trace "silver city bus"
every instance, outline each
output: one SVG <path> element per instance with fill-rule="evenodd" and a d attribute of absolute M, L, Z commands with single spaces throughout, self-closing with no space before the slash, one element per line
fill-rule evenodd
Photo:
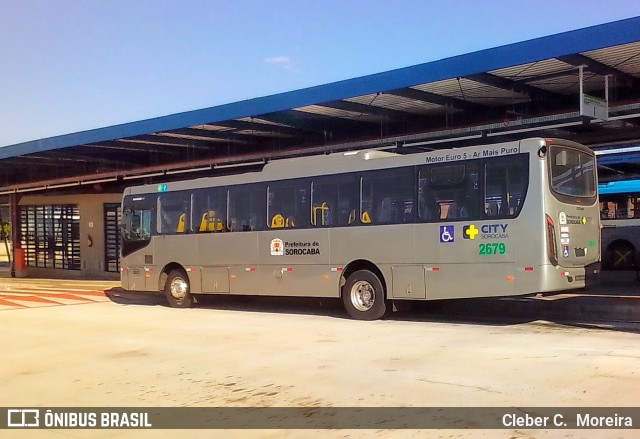
<path fill-rule="evenodd" d="M 600 215 L 598 209 L 595 156 L 590 149 L 570 141 L 537 138 L 513 142 L 403 155 L 380 151 L 363 151 L 271 161 L 258 172 L 126 188 L 122 204 L 123 216 L 121 278 L 124 291 L 163 292 L 172 307 L 189 307 L 198 294 L 224 294 L 323 297 L 342 298 L 346 310 L 353 318 L 367 320 L 381 318 L 393 301 L 520 295 L 584 287 L 587 266 L 599 262 Z"/>

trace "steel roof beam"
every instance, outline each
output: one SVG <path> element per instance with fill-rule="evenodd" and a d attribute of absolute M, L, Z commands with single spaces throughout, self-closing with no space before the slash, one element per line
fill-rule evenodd
<path fill-rule="evenodd" d="M 471 112 L 485 112 L 490 107 L 472 102 L 456 98 L 411 88 L 406 88 L 384 92 L 387 94 L 443 106 Z"/>
<path fill-rule="evenodd" d="M 382 118 L 401 119 L 405 118 L 411 114 L 383 107 L 362 104 L 354 102 L 339 100 L 341 101 L 324 102 L 326 103 L 316 104 L 321 107 L 325 107 L 357 113 L 374 116 Z M 366 120 L 362 122 L 376 123 L 378 122 L 366 121 Z"/>
<path fill-rule="evenodd" d="M 36 163 L 41 163 L 42 160 L 50 161 L 69 162 L 71 161 L 76 162 L 81 162 L 86 163 L 95 160 L 95 155 L 90 157 L 84 157 L 78 154 L 72 153 L 53 153 L 47 154 L 46 151 L 43 155 L 33 154 L 26 156 L 22 156 L 25 158 L 32 158 L 38 160 Z"/>
<path fill-rule="evenodd" d="M 581 54 L 560 56 L 556 58 L 561 61 L 576 67 L 582 66 L 586 66 L 588 71 L 602 76 L 611 75 L 617 78 L 618 82 L 623 82 L 634 88 L 640 88 L 640 81 L 633 76 L 615 68 L 607 65 Z"/>
<path fill-rule="evenodd" d="M 511 91 L 529 96 L 530 99 L 534 101 L 540 101 L 553 102 L 564 98 L 563 96 L 527 84 L 523 81 L 514 80 L 487 73 L 478 73 L 480 74 L 469 75 L 464 78 L 487 85 L 498 88 Z M 536 79 L 540 79 L 540 75 L 534 79 Z"/>
<path fill-rule="evenodd" d="M 173 150 L 169 150 L 165 148 L 161 148 L 151 147 L 151 145 L 142 145 L 137 147 L 132 143 L 127 143 L 125 144 L 114 141 L 112 142 L 103 142 L 83 145 L 84 148 L 107 151 L 116 154 L 122 154 L 123 151 L 141 154 L 151 153 L 166 154 L 176 154 L 177 152 Z"/>
<path fill-rule="evenodd" d="M 249 143 L 246 136 L 235 134 L 231 131 L 214 131 L 192 127 L 186 128 L 157 133 L 161 138 L 175 140 L 180 140 L 184 142 L 198 142 L 201 144 L 207 144 L 211 146 L 220 146 L 225 145 L 226 142 L 243 143 Z M 172 133 L 180 135 L 211 139 L 211 143 L 203 143 L 208 141 L 200 139 L 196 140 L 191 140 L 187 138 L 180 139 L 179 137 L 170 137 Z M 170 134 L 166 136 L 163 136 L 164 133 Z M 216 123 L 216 125 L 223 125 Z"/>
<path fill-rule="evenodd" d="M 92 158 L 96 165 L 97 166 L 104 164 L 122 166 L 127 165 L 132 163 L 137 164 L 149 160 L 153 157 L 157 160 L 159 155 L 163 155 L 163 161 L 167 155 L 169 160 L 176 156 L 179 156 L 179 152 L 163 152 L 159 153 L 154 151 L 153 152 L 141 150 L 129 151 L 125 154 L 120 150 L 114 149 L 93 149 L 88 147 L 77 149 L 78 155 L 85 157 Z"/>
<path fill-rule="evenodd" d="M 288 126 L 295 131 L 308 134 L 309 133 L 317 134 L 322 133 L 323 128 L 318 124 L 325 119 L 312 114 L 293 110 L 287 110 L 274 113 L 256 116 L 263 120 L 277 124 L 282 124 Z"/>
<path fill-rule="evenodd" d="M 570 69 L 568 70 L 545 74 L 541 74 L 533 76 L 529 76 L 516 82 L 529 85 L 533 83 L 541 84 L 547 81 L 551 81 L 559 79 L 575 78 L 575 86 L 577 87 L 579 84 L 579 73 L 577 69 Z M 535 85 L 531 86 L 543 90 L 539 85 Z M 554 92 L 558 96 L 562 96 L 560 93 Z"/>
<path fill-rule="evenodd" d="M 151 135 L 145 135 L 128 138 L 117 139 L 116 142 L 125 143 L 148 144 L 154 147 L 161 147 L 165 146 L 169 148 L 181 148 L 204 149 L 209 149 L 216 144 L 200 141 L 159 136 L 149 134 Z"/>
<path fill-rule="evenodd" d="M 300 136 L 300 130 L 289 126 L 283 126 L 286 124 L 268 124 L 257 122 L 252 122 L 237 120 L 231 120 L 215 124 L 217 125 L 240 130 L 272 131 L 275 134 L 291 135 L 296 136 Z M 265 119 L 261 117 L 255 119 Z"/>
<path fill-rule="evenodd" d="M 107 157 L 103 154 L 98 154 L 76 149 L 77 152 L 63 154 L 59 152 L 40 155 L 35 155 L 19 157 L 22 161 L 14 164 L 17 166 L 20 165 L 36 169 L 39 167 L 47 167 L 66 171 L 77 172 L 79 171 L 86 172 L 93 169 L 108 168 L 120 168 L 127 164 L 125 157 L 120 151 L 117 159 Z M 134 162 L 130 156 L 128 162 Z M 15 172 L 15 168 L 11 170 Z"/>
<path fill-rule="evenodd" d="M 335 117 L 331 117 L 295 110 L 287 110 L 276 113 L 264 114 L 257 117 L 276 123 L 282 123 L 300 130 L 312 133 L 317 136 L 323 136 L 328 131 L 337 131 L 345 130 L 346 124 L 350 124 L 357 130 L 364 126 L 370 126 L 371 122 L 355 119 L 350 119 Z"/>
<path fill-rule="evenodd" d="M 39 166 L 57 167 L 61 165 L 53 161 L 53 160 L 41 158 L 34 158 L 22 156 L 16 157 L 2 160 L 2 164 L 8 166 L 4 169 L 10 174 L 16 173 L 16 169 L 14 168 L 9 169 L 9 166 L 31 166 L 35 164 Z"/>

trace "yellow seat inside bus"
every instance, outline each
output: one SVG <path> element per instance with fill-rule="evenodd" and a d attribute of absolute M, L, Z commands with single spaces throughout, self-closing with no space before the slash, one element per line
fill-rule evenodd
<path fill-rule="evenodd" d="M 293 217 L 289 217 L 285 219 L 283 215 L 279 214 L 276 214 L 272 219 L 271 224 L 271 228 L 291 228 L 295 227 L 295 221 Z"/>
<path fill-rule="evenodd" d="M 312 211 L 312 225 L 315 226 L 321 225 L 322 226 L 329 225 L 330 221 L 330 209 L 326 202 L 322 202 L 322 204 L 313 206 Z"/>
<path fill-rule="evenodd" d="M 176 232 L 180 233 L 184 233 L 186 228 L 186 214 L 184 213 L 182 213 L 179 218 L 178 224 L 176 230 Z"/>
<path fill-rule="evenodd" d="M 218 232 L 224 230 L 224 222 L 218 218 L 215 211 L 208 211 L 203 214 L 202 217 L 199 229 L 199 232 Z"/>

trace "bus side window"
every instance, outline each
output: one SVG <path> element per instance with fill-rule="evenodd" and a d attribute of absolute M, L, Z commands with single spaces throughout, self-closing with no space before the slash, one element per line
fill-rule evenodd
<path fill-rule="evenodd" d="M 422 221 L 473 219 L 479 219 L 481 215 L 481 202 L 479 178 L 479 160 L 466 163 L 457 163 L 445 165 L 428 165 L 421 168 L 419 173 L 420 195 L 419 200 L 421 204 L 420 208 Z"/>
<path fill-rule="evenodd" d="M 159 211 L 159 217 L 160 219 L 158 232 L 162 234 L 185 233 L 189 227 L 189 197 L 182 193 L 167 193 L 158 197 Z"/>
<path fill-rule="evenodd" d="M 414 167 L 409 168 L 394 168 L 385 170 L 368 172 L 363 175 L 361 187 L 361 219 L 362 223 L 383 224 L 397 224 L 413 222 L 415 215 L 414 209 L 415 185 Z"/>
<path fill-rule="evenodd" d="M 494 201 L 489 201 L 487 204 L 487 208 L 486 212 L 488 217 L 494 217 L 498 216 L 499 212 L 498 202 Z"/>
<path fill-rule="evenodd" d="M 308 227 L 310 223 L 309 192 L 308 188 L 309 180 L 298 179 L 289 181 L 270 183 L 267 189 L 267 217 L 269 228 L 295 228 L 299 227 L 303 228 Z"/>
<path fill-rule="evenodd" d="M 311 183 L 311 215 L 310 222 L 312 227 L 329 227 L 355 225 L 358 221 L 358 216 L 357 212 L 358 204 L 358 179 L 356 175 L 352 174 L 343 174 L 341 175 L 314 177 Z"/>
<path fill-rule="evenodd" d="M 460 217 L 459 212 L 460 208 L 458 206 L 457 202 L 454 201 L 448 205 L 447 210 L 446 219 L 457 219 Z"/>
<path fill-rule="evenodd" d="M 396 217 L 396 209 L 395 204 L 390 197 L 384 197 L 381 202 L 379 209 L 376 215 L 376 220 L 381 223 L 389 223 L 394 221 Z"/>
<path fill-rule="evenodd" d="M 494 218 L 511 218 L 517 216 L 521 208 L 523 198 L 526 192 L 528 177 L 528 160 L 526 155 L 520 153 L 520 155 L 504 158 L 492 158 L 485 161 L 484 171 L 485 175 L 485 186 L 484 195 L 485 217 Z"/>
<path fill-rule="evenodd" d="M 421 170 L 419 174 L 418 193 L 419 193 L 418 200 L 418 210 L 419 218 L 423 221 L 437 221 L 441 219 L 441 208 L 435 197 L 435 191 L 431 189 L 429 184 L 428 179 L 425 175 L 425 171 Z"/>
<path fill-rule="evenodd" d="M 264 186 L 255 184 L 239 188 L 229 190 L 228 199 L 227 229 L 232 232 L 236 232 L 264 230 L 266 213 L 265 210 L 266 203 L 265 196 L 266 194 Z M 269 219 L 269 227 L 271 224 L 271 219 Z"/>
<path fill-rule="evenodd" d="M 192 216 L 193 218 L 191 231 L 201 233 L 222 232 L 227 230 L 226 225 L 227 195 L 226 188 L 210 188 L 196 191 L 192 194 Z"/>

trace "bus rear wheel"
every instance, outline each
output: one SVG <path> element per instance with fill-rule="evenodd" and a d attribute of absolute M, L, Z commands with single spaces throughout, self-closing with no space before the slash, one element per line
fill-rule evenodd
<path fill-rule="evenodd" d="M 385 314 L 387 305 L 383 286 L 381 281 L 375 274 L 368 270 L 358 270 L 349 275 L 342 289 L 342 297 L 345 308 L 348 314 L 353 318 L 359 320 L 375 320 L 380 318 Z"/>
<path fill-rule="evenodd" d="M 167 301 L 171 307 L 180 308 L 187 308 L 193 305 L 193 297 L 190 292 L 190 288 L 188 276 L 182 270 L 172 270 L 168 275 L 164 290 Z"/>

